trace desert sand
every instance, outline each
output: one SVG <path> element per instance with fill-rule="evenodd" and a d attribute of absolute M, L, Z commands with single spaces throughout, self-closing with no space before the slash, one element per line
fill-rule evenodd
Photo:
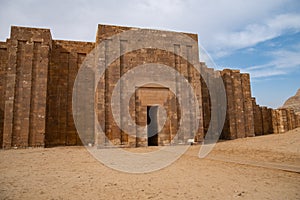
<path fill-rule="evenodd" d="M 158 171 L 144 174 L 133 174 L 116 171 L 105 166 L 97 160 L 83 147 L 66 147 L 0 150 L 0 199 L 300 199 L 300 128 L 283 134 L 270 135 L 219 142 L 208 156 L 203 159 L 198 158 L 200 145 L 193 146 L 180 158 L 170 166 Z M 146 149 L 138 148 L 130 151 L 143 151 Z"/>

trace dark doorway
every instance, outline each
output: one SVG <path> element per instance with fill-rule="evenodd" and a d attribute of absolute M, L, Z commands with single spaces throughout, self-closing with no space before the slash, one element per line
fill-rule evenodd
<path fill-rule="evenodd" d="M 147 132 L 148 142 L 148 146 L 158 146 L 158 129 L 157 116 L 158 106 L 147 106 Z"/>

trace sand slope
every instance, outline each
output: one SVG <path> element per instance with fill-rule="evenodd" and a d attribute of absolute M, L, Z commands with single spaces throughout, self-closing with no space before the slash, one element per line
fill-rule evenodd
<path fill-rule="evenodd" d="M 0 151 L 0 199 L 207 199 L 300 199 L 300 128 L 284 134 L 263 136 L 252 138 L 239 139 L 231 141 L 219 142 L 207 158 L 200 160 L 197 156 L 200 146 L 193 146 L 178 160 L 170 166 L 159 171 L 146 174 L 131 174 L 119 172 L 108 168 L 96 160 L 82 147 L 62 147 L 46 149 L 28 149 Z M 131 151 L 144 151 L 138 148 Z"/>

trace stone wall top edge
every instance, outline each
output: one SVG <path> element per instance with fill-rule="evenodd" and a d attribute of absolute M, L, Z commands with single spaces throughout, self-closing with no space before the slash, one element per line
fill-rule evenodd
<path fill-rule="evenodd" d="M 22 29 L 35 30 L 39 30 L 50 31 L 50 28 L 46 28 L 36 27 L 20 26 L 16 25 L 12 25 L 11 28 L 12 29 Z"/>
<path fill-rule="evenodd" d="M 294 109 L 289 107 L 283 108 L 285 107 L 280 107 L 276 109 L 279 110 L 287 110 L 294 111 Z"/>
<path fill-rule="evenodd" d="M 51 32 L 51 30 L 47 28 L 30 27 L 19 26 L 11 26 L 11 36 L 12 38 L 12 34 L 16 32 L 14 31 L 29 31 L 40 32 L 44 32 L 48 33 L 51 39 L 52 39 Z"/>
<path fill-rule="evenodd" d="M 65 40 L 56 39 L 52 40 L 54 43 L 55 44 L 64 44 L 68 45 L 66 44 L 79 45 L 84 45 L 82 44 L 91 45 L 95 45 L 95 42 L 82 41 L 70 40 Z"/>
<path fill-rule="evenodd" d="M 98 24 L 98 30 L 102 27 L 106 27 L 110 28 L 121 29 L 124 31 L 129 30 L 148 30 L 158 32 L 165 32 L 176 33 L 185 34 L 192 38 L 193 39 L 198 42 L 198 34 L 194 33 L 183 32 L 170 30 L 166 30 L 153 28 L 142 28 L 136 27 L 124 26 L 114 25 L 102 24 Z M 98 36 L 98 33 L 97 34 Z"/>
<path fill-rule="evenodd" d="M 3 49 L 7 48 L 7 42 L 0 41 L 0 48 Z"/>
<path fill-rule="evenodd" d="M 138 27 L 122 26 L 116 25 L 102 24 L 98 24 L 98 28 L 100 27 L 104 27 L 119 28 L 130 30 L 148 30 L 162 32 L 168 32 L 181 33 L 185 34 L 198 35 L 197 33 L 184 32 L 178 31 L 168 30 L 153 28 L 142 28 Z"/>
<path fill-rule="evenodd" d="M 42 45 L 49 45 L 51 49 L 52 47 L 52 37 L 50 29 L 43 28 L 29 27 L 15 26 L 11 26 L 10 36 L 9 40 L 27 41 L 34 42 L 40 42 L 44 44 Z"/>

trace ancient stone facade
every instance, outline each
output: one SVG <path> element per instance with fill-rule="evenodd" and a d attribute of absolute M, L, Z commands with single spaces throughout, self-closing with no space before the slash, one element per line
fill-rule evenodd
<path fill-rule="evenodd" d="M 227 101 L 227 114 L 225 123 L 222 135 L 224 139 L 233 139 L 246 137 L 250 137 L 254 136 L 254 124 L 253 107 L 251 97 L 250 79 L 249 74 L 243 74 L 238 70 L 232 70 L 226 69 L 221 72 L 225 87 L 226 91 Z"/>
<path fill-rule="evenodd" d="M 70 145 L 80 145 L 88 143 L 103 146 L 108 145 L 108 141 L 114 145 L 134 147 L 152 145 L 169 145 L 173 139 L 177 144 L 184 144 L 189 139 L 193 139 L 197 142 L 201 142 L 205 136 L 211 119 L 211 94 L 218 91 L 208 91 L 208 85 L 213 84 L 217 74 L 221 75 L 225 86 L 227 101 L 227 110 L 225 122 L 221 136 L 222 139 L 231 139 L 276 133 L 282 133 L 300 126 L 300 116 L 295 114 L 292 109 L 273 109 L 259 106 L 251 95 L 250 80 L 249 74 L 244 74 L 237 70 L 226 69 L 220 72 L 206 67 L 204 63 L 200 63 L 200 73 L 185 59 L 173 53 L 158 49 L 141 49 L 124 54 L 128 41 L 135 38 L 126 38 L 120 41 L 119 55 L 122 55 L 109 66 L 98 83 L 94 106 L 92 99 L 85 102 L 92 108 L 96 108 L 99 124 L 105 132 L 107 139 L 97 135 L 93 127 L 90 131 L 90 137 L 85 141 L 80 138 L 75 127 L 72 111 L 72 98 L 74 81 L 81 65 L 86 57 L 99 43 L 104 41 L 107 45 L 104 51 L 107 58 L 111 53 L 109 47 L 109 37 L 133 28 L 104 25 L 99 25 L 95 42 L 82 42 L 53 40 L 49 29 L 17 27 L 13 26 L 11 30 L 11 37 L 4 42 L 0 42 L 0 144 L 1 148 Z M 130 114 L 137 124 L 141 126 L 147 126 L 149 119 L 149 111 L 151 107 L 155 110 L 158 104 L 166 109 L 168 118 L 161 131 L 157 134 L 150 137 L 140 136 L 139 130 L 129 135 L 120 129 L 114 120 L 110 106 L 112 92 L 119 79 L 130 70 L 144 63 L 157 63 L 169 66 L 176 70 L 188 80 L 195 92 L 199 105 L 200 115 L 199 126 L 196 132 L 192 132 L 194 116 L 190 115 L 181 116 L 176 96 L 168 88 L 153 84 L 144 85 L 137 88 L 135 94 L 130 101 Z M 175 52 L 185 52 L 187 56 L 198 60 L 198 53 L 192 53 L 191 49 L 198 49 L 198 46 L 183 45 L 179 42 L 172 44 Z M 185 118 L 191 124 L 186 126 L 184 132 L 189 134 L 175 136 L 181 118 Z M 197 43 L 197 34 L 184 33 Z M 93 126 L 93 122 L 85 122 L 81 125 L 88 129 Z M 174 80 L 175 88 L 180 89 L 175 75 L 169 75 Z M 153 31 L 157 36 L 165 37 L 162 31 Z M 121 125 L 126 127 L 127 121 L 120 118 Z M 119 105 L 120 117 L 122 114 L 124 105 Z M 203 76 L 208 76 L 208 82 L 204 81 Z M 93 81 L 94 77 L 85 77 Z M 149 76 L 156 76 L 149 71 Z M 221 102 L 214 102 L 219 106 Z M 181 95 L 190 95 L 183 92 Z M 212 101 L 219 101 L 217 98 Z"/>

